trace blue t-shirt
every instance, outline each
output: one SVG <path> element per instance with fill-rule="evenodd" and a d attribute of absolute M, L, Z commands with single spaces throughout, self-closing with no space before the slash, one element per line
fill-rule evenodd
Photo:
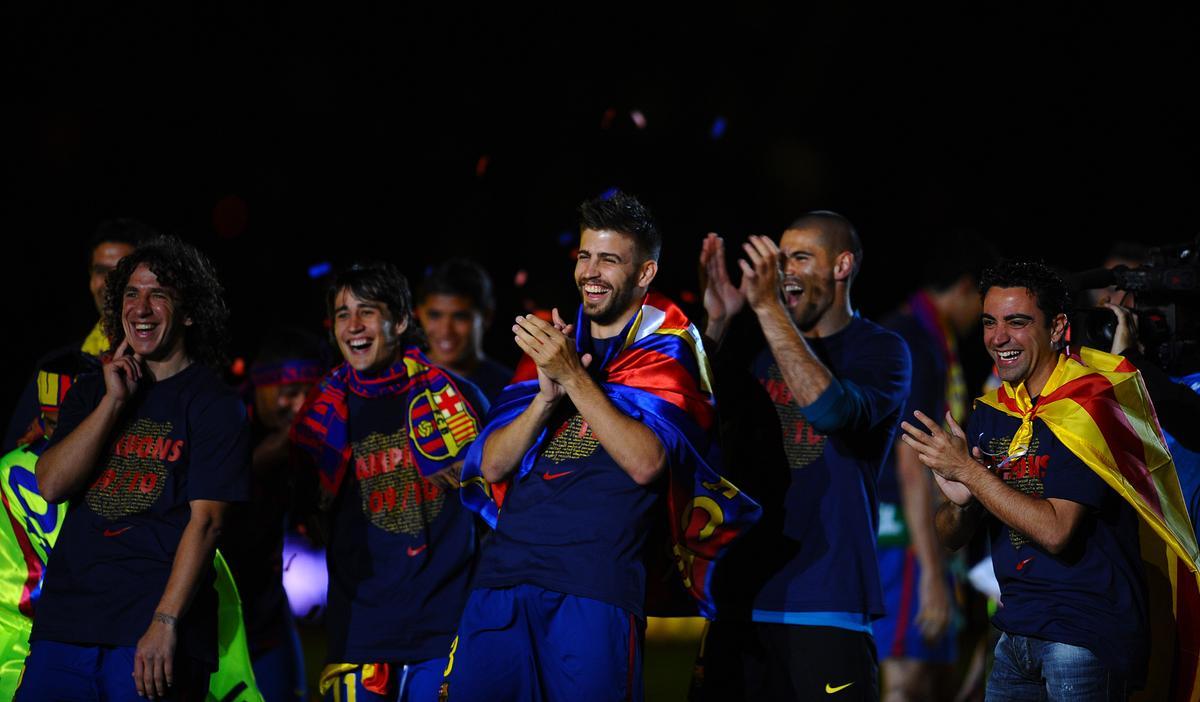
<path fill-rule="evenodd" d="M 1015 460 L 1000 476 L 1009 486 L 1025 494 L 1073 501 L 1090 508 L 1065 552 L 1053 556 L 1025 536 L 995 519 L 988 520 L 993 565 L 1001 590 L 1000 607 L 992 622 L 1004 632 L 1086 647 L 1117 673 L 1137 680 L 1143 675 L 1148 652 L 1147 593 L 1139 545 L 1138 518 L 1133 508 L 1056 438 L 1045 423 L 1035 418 L 1033 437 L 1026 457 Z M 978 402 L 967 428 L 968 437 L 988 453 L 1005 455 L 1021 420 Z"/>
<path fill-rule="evenodd" d="M 914 411 L 919 411 L 941 423 L 946 410 L 946 392 L 947 360 L 938 343 L 911 313 L 898 313 L 883 321 L 883 325 L 898 334 L 908 346 L 912 358 L 911 391 L 900 416 L 902 420 L 912 421 Z M 895 452 L 889 451 L 881 467 L 878 482 L 879 516 L 879 545 L 906 545 L 910 539 L 902 504 Z"/>
<path fill-rule="evenodd" d="M 95 645 L 134 646 L 149 627 L 170 575 L 179 541 L 191 516 L 189 500 L 242 501 L 250 497 L 249 432 L 245 409 L 239 397 L 210 369 L 197 363 L 158 383 L 145 378 L 104 448 L 85 490 L 74 495 L 48 567 L 31 639 Z M 216 597 L 211 566 L 206 573 L 189 608 L 178 623 L 178 651 L 208 665 L 216 665 Z M 101 374 L 81 375 L 65 399 L 51 447 L 70 434 L 97 406 L 106 391 Z"/>
<path fill-rule="evenodd" d="M 717 376 L 724 467 L 730 478 L 763 506 L 763 518 L 728 554 L 715 588 L 730 617 L 798 624 L 823 624 L 869 630 L 869 620 L 884 614 L 876 554 L 877 478 L 881 464 L 891 448 L 900 413 L 909 389 L 910 365 L 908 350 L 899 336 L 857 316 L 843 330 L 826 338 L 806 340 L 814 353 L 832 373 L 836 382 L 813 406 L 801 408 L 796 402 L 769 350 L 761 350 L 749 365 L 754 380 L 743 380 L 726 361 Z M 823 414 L 828 397 L 839 391 L 850 410 L 838 426 L 823 434 L 809 419 Z"/>
<path fill-rule="evenodd" d="M 500 588 L 529 583 L 547 590 L 604 601 L 642 618 L 646 595 L 645 546 L 653 517 L 663 517 L 654 509 L 664 481 L 648 486 L 638 485 L 609 455 L 570 400 L 564 399 L 547 425 L 549 433 L 531 470 L 522 477 L 515 478 L 505 497 L 496 528 L 482 554 L 474 587 Z M 595 340 L 592 352 L 595 358 L 604 358 L 609 340 Z"/>
<path fill-rule="evenodd" d="M 454 493 L 448 493 L 419 475 L 409 439 L 407 425 L 410 398 L 406 395 L 371 399 L 349 394 L 349 432 L 352 449 L 351 464 L 334 504 L 328 555 L 329 586 L 325 619 L 328 636 L 327 660 L 332 663 L 362 663 L 418 661 L 446 655 L 463 610 L 477 546 L 475 519 Z M 479 418 L 486 414 L 487 402 L 473 385 L 456 377 L 455 383 Z"/>

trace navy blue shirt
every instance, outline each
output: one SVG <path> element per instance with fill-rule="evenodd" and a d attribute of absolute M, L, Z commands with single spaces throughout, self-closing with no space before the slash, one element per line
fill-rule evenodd
<path fill-rule="evenodd" d="M 475 518 L 453 492 L 449 494 L 418 474 L 406 426 L 410 401 L 407 395 L 371 399 L 349 394 L 349 431 L 352 448 L 351 464 L 334 504 L 328 555 L 329 585 L 326 616 L 329 663 L 362 663 L 418 661 L 447 655 L 465 603 L 477 544 Z M 485 415 L 488 403 L 473 385 L 456 377 L 456 384 L 478 417 Z"/>
<path fill-rule="evenodd" d="M 513 370 L 485 356 L 471 374 L 467 375 L 466 379 L 475 384 L 478 388 L 489 401 L 494 401 L 501 391 L 510 384 L 514 374 Z"/>
<path fill-rule="evenodd" d="M 654 510 L 663 481 L 647 486 L 638 485 L 608 454 L 579 412 L 565 398 L 548 424 L 548 435 L 530 472 L 513 480 L 499 514 L 497 528 L 482 553 L 475 587 L 500 588 L 529 583 L 552 591 L 599 600 L 621 608 L 639 617 L 643 617 L 646 594 L 645 546 L 652 519 L 663 515 Z M 603 358 L 610 340 L 595 340 L 594 358 Z"/>
<path fill-rule="evenodd" d="M 1133 508 L 1054 436 L 1044 422 L 1036 419 L 1028 455 L 1011 463 L 999 476 L 1011 487 L 1027 495 L 1068 500 L 1090 508 L 1065 551 L 1053 556 L 1023 534 L 992 518 L 988 524 L 994 570 L 1001 589 L 1001 603 L 993 622 L 1001 631 L 1085 647 L 1120 675 L 1138 680 L 1143 675 L 1148 650 L 1147 595 L 1139 544 L 1138 518 Z M 966 432 L 974 443 L 982 433 L 981 448 L 989 453 L 1005 455 L 1021 420 L 978 402 Z"/>
<path fill-rule="evenodd" d="M 798 406 L 769 350 L 761 350 L 750 363 L 751 380 L 741 378 L 726 358 L 717 377 L 725 473 L 765 508 L 762 520 L 730 552 L 716 587 L 731 616 L 789 623 L 814 623 L 789 617 L 790 613 L 854 613 L 863 624 L 884 614 L 876 557 L 877 475 L 890 450 L 909 387 L 910 367 L 908 351 L 901 337 L 857 316 L 843 330 L 826 338 L 806 340 L 814 353 L 832 373 L 836 383 L 811 407 Z M 825 417 L 829 396 L 848 407 L 839 426 L 824 430 L 813 424 Z M 734 338 L 734 344 L 755 337 Z"/>
<path fill-rule="evenodd" d="M 902 420 L 910 420 L 916 410 L 940 422 L 946 411 L 946 394 L 947 362 L 938 340 L 934 339 L 911 313 L 897 313 L 882 322 L 884 326 L 898 334 L 908 346 L 912 359 L 911 390 L 900 416 Z M 889 451 L 882 465 L 878 482 L 879 514 L 880 520 L 878 537 L 880 545 L 903 545 L 909 542 L 907 523 L 903 510 L 895 452 Z"/>
<path fill-rule="evenodd" d="M 84 491 L 74 495 L 48 567 L 31 639 L 93 645 L 134 646 L 148 628 L 170 575 L 179 541 L 191 515 L 189 500 L 243 501 L 249 497 L 249 429 L 242 400 L 209 368 L 195 363 L 159 383 L 145 378 L 104 448 Z M 178 652 L 215 667 L 216 660 L 216 598 L 210 566 L 192 602 L 178 624 Z M 80 375 L 64 402 L 51 447 L 70 434 L 97 406 L 106 391 L 101 374 Z"/>

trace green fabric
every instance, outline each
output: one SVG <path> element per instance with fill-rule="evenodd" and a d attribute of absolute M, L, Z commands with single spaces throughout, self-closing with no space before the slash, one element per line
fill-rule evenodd
<path fill-rule="evenodd" d="M 19 448 L 0 458 L 0 490 L 4 511 L 0 526 L 0 700 L 12 699 L 23 671 L 32 624 L 30 613 L 30 591 L 40 591 L 41 576 L 66 514 L 66 504 L 48 505 L 36 491 L 34 468 L 45 442 L 39 441 L 32 445 Z M 221 554 L 214 554 L 215 585 L 218 595 L 218 671 L 211 676 L 207 700 L 223 702 L 264 702 L 254 680 L 239 597 L 230 572 Z"/>

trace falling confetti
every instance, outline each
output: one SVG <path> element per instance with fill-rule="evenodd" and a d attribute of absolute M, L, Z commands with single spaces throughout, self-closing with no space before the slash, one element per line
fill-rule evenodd
<path fill-rule="evenodd" d="M 517 287 L 523 287 L 527 283 L 528 279 L 528 272 L 523 269 L 517 271 L 514 277 L 514 285 Z"/>
<path fill-rule="evenodd" d="M 710 137 L 714 140 L 720 139 L 725 133 L 727 126 L 727 122 L 725 118 L 721 116 L 717 116 L 712 125 L 710 131 Z"/>
<path fill-rule="evenodd" d="M 332 270 L 332 265 L 328 262 L 320 262 L 310 266 L 308 269 L 308 274 L 309 278 L 314 280 L 319 279 L 329 274 Z"/>
<path fill-rule="evenodd" d="M 562 232 L 558 235 L 557 240 L 559 245 L 565 247 L 572 245 L 575 239 L 575 233 L 569 230 Z"/>
<path fill-rule="evenodd" d="M 608 200 L 615 196 L 619 191 L 619 189 L 615 187 L 611 187 L 602 193 L 599 197 L 603 200 Z"/>
<path fill-rule="evenodd" d="M 601 130 L 606 130 L 610 128 L 616 116 L 616 109 L 611 107 L 604 111 L 600 125 Z"/>
<path fill-rule="evenodd" d="M 647 122 L 646 118 L 640 110 L 632 110 L 630 113 L 630 117 L 638 129 L 645 129 Z"/>
<path fill-rule="evenodd" d="M 695 303 L 697 299 L 696 293 L 690 290 L 683 290 L 680 294 L 681 299 L 687 303 Z"/>
<path fill-rule="evenodd" d="M 475 172 L 477 177 L 482 178 L 485 174 L 488 168 L 490 161 L 489 155 L 480 155 L 476 165 Z"/>
<path fill-rule="evenodd" d="M 246 369 L 246 364 L 245 359 L 241 357 L 237 357 L 232 361 L 230 368 L 231 373 L 236 377 L 241 377 L 245 375 Z"/>

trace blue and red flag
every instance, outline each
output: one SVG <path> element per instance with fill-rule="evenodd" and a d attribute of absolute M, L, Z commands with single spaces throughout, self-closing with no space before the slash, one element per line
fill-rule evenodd
<path fill-rule="evenodd" d="M 344 478 L 350 459 L 348 392 L 368 398 L 408 395 L 408 434 L 417 469 L 422 477 L 428 477 L 448 466 L 478 434 L 479 424 L 474 410 L 467 402 L 451 375 L 434 365 L 416 346 L 406 348 L 404 355 L 387 369 L 376 375 L 360 374 L 346 363 L 336 366 L 318 385 L 293 424 L 290 436 L 293 443 L 315 463 L 322 489 L 328 497 L 336 496 Z"/>
<path fill-rule="evenodd" d="M 669 486 L 666 495 L 668 547 L 675 569 L 702 616 L 713 618 L 717 612 L 711 589 L 714 568 L 732 543 L 760 518 L 762 508 L 712 468 L 719 463 L 715 436 L 716 412 L 709 365 L 699 332 L 679 307 L 660 293 L 649 292 L 637 314 L 622 331 L 623 343 L 611 345 L 606 357 L 593 359 L 592 366 L 600 369 L 601 387 L 615 407 L 650 428 L 665 448 L 668 459 Z M 466 454 L 460 494 L 464 503 L 495 527 L 503 505 L 504 484 L 489 485 L 479 470 L 487 434 L 513 421 L 530 403 L 538 391 L 535 365 L 526 356 L 518 367 L 514 382 L 498 397 L 479 439 Z M 517 468 L 519 477 L 531 470 L 551 432 L 544 428 Z M 576 349 L 590 348 L 590 325 L 581 308 L 577 316 Z M 674 603 L 656 603 L 676 613 Z"/>

